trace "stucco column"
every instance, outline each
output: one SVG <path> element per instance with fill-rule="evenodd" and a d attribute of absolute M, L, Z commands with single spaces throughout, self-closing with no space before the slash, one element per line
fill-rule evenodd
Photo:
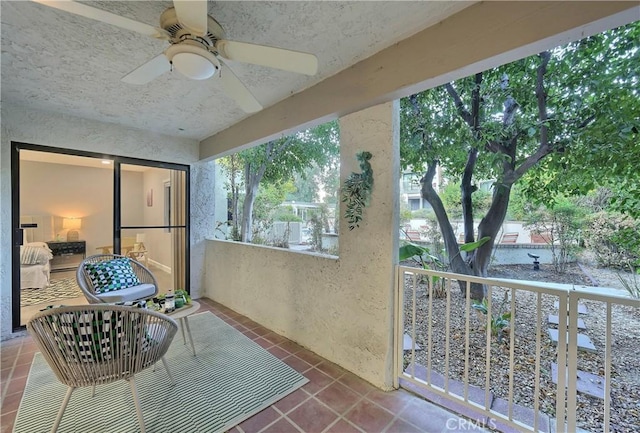
<path fill-rule="evenodd" d="M 365 208 L 360 226 L 350 231 L 344 216 L 345 204 L 340 202 L 340 270 L 350 269 L 349 285 L 358 291 L 358 285 L 367 287 L 367 292 L 358 293 L 365 308 L 375 320 L 370 322 L 372 338 L 368 339 L 368 343 L 378 347 L 362 347 L 378 356 L 370 365 L 363 365 L 362 376 L 389 390 L 393 382 L 393 340 L 394 284 L 395 266 L 398 262 L 399 192 L 399 101 L 392 101 L 340 118 L 341 168 L 341 184 L 353 171 L 360 172 L 359 163 L 355 156 L 357 152 L 368 151 L 373 155 L 370 161 L 373 171 L 374 185 L 370 205 Z M 380 370 L 367 372 L 371 367 Z"/>

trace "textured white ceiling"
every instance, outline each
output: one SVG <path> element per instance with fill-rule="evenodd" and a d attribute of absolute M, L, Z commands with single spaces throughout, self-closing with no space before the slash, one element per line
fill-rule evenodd
<path fill-rule="evenodd" d="M 134 127 L 175 136 L 203 139 L 247 117 L 220 89 L 214 78 L 204 81 L 192 81 L 175 72 L 166 74 L 144 86 L 129 85 L 119 81 L 122 77 L 151 58 L 163 52 L 168 43 L 28 1 L 4 1 L 0 2 L 2 48 L 1 71 L 2 101 L 42 110 L 52 111 Z M 267 107 L 324 79 L 468 6 L 471 2 L 447 1 L 400 2 L 396 1 L 361 2 L 297 1 L 272 2 L 230 1 L 215 2 L 209 1 L 209 12 L 225 29 L 227 39 L 243 41 L 313 53 L 319 58 L 319 73 L 311 77 L 264 67 L 234 62 L 227 63 L 261 103 Z M 158 27 L 160 13 L 172 5 L 170 1 L 93 1 L 83 3 Z"/>

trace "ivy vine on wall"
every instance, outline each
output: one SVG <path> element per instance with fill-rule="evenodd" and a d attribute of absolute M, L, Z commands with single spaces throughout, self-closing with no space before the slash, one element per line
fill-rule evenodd
<path fill-rule="evenodd" d="M 342 197 L 341 201 L 346 204 L 346 210 L 344 215 L 349 225 L 349 230 L 356 228 L 362 220 L 363 207 L 368 206 L 373 186 L 373 171 L 369 161 L 372 157 L 371 152 L 363 151 L 356 154 L 356 159 L 360 162 L 361 173 L 352 172 L 345 181 L 342 190 Z"/>

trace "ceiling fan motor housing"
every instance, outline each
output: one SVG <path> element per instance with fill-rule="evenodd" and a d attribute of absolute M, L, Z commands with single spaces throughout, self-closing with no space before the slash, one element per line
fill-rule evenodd
<path fill-rule="evenodd" d="M 220 69 L 220 63 L 216 57 L 215 46 L 216 41 L 222 38 L 224 33 L 222 27 L 212 18 L 208 16 L 208 29 L 205 35 L 194 35 L 180 23 L 176 14 L 175 8 L 171 7 L 164 11 L 160 18 L 160 26 L 171 35 L 170 41 L 172 45 L 165 51 L 165 55 L 174 67 L 181 73 L 191 79 L 202 80 L 210 78 L 214 73 Z"/>
<path fill-rule="evenodd" d="M 174 7 L 170 7 L 163 12 L 160 18 L 160 27 L 168 32 L 171 36 L 172 43 L 176 43 L 180 41 L 182 37 L 188 35 L 192 38 L 196 39 L 200 38 L 203 39 L 203 43 L 205 43 L 213 48 L 215 44 L 218 40 L 225 39 L 224 31 L 221 25 L 214 19 L 210 16 L 207 16 L 207 32 L 203 35 L 191 35 L 188 29 L 185 28 L 179 21 Z"/>

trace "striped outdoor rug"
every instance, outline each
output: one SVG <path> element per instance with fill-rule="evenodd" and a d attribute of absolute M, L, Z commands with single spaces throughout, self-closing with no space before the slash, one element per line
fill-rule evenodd
<path fill-rule="evenodd" d="M 171 388 L 162 363 L 158 363 L 155 373 L 151 367 L 135 377 L 147 431 L 154 433 L 188 433 L 225 431 L 274 403 L 306 383 L 307 379 L 245 336 L 208 311 L 190 317 L 189 321 L 197 353 L 194 358 L 189 345 L 184 345 L 179 331 L 176 335 L 166 357 L 177 384 Z M 138 432 L 139 426 L 129 386 L 124 380 L 97 387 L 96 394 L 92 399 L 90 387 L 74 391 L 59 428 L 58 432 Z M 42 355 L 38 352 L 34 359 L 15 423 L 14 432 L 32 433 L 50 431 L 67 388 L 56 379 Z"/>

